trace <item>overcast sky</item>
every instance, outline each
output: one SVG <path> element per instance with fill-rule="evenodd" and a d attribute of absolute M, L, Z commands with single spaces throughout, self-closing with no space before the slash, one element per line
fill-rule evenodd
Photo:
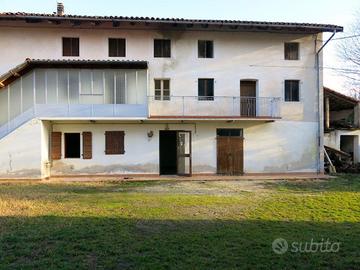
<path fill-rule="evenodd" d="M 301 22 L 337 24 L 345 27 L 343 34 L 338 34 L 337 37 L 350 35 L 349 27 L 354 20 L 356 10 L 360 11 L 360 0 L 296 0 L 220 0 L 180 0 L 176 1 L 166 0 L 133 0 L 129 1 L 121 0 L 63 0 L 65 7 L 65 13 L 71 14 L 92 15 L 108 15 L 168 17 L 175 17 L 209 19 L 261 20 L 270 21 Z M 56 7 L 56 1 L 50 0 L 0 0 L 0 12 L 5 11 L 18 11 L 44 13 L 51 13 L 55 11 Z M 346 93 L 343 79 L 330 69 L 324 69 L 324 85 Z M 324 67 L 339 67 L 336 45 L 339 41 L 333 41 L 325 48 L 324 55 Z"/>

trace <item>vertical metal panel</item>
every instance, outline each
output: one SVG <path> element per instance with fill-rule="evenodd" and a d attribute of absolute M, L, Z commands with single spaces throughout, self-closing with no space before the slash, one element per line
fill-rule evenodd
<path fill-rule="evenodd" d="M 106 86 L 105 75 L 105 71 L 102 72 L 103 88 L 103 104 L 105 104 L 106 100 Z"/>
<path fill-rule="evenodd" d="M 47 73 L 48 74 L 46 70 L 45 71 L 45 104 L 49 103 L 48 102 L 48 77 Z"/>
<path fill-rule="evenodd" d="M 56 102 L 58 105 L 59 101 L 59 77 L 58 70 L 56 70 Z"/>
<path fill-rule="evenodd" d="M 9 84 L 7 88 L 8 92 L 8 112 L 7 110 L 8 118 L 8 128 L 9 130 L 10 120 L 10 105 L 11 107 L 10 102 L 10 86 Z"/>
<path fill-rule="evenodd" d="M 81 87 L 81 70 L 78 71 L 79 85 L 79 102 L 81 105 L 81 90 L 82 92 Z"/>
<path fill-rule="evenodd" d="M 135 71 L 135 90 L 136 100 L 136 104 L 138 104 L 138 71 Z"/>
<path fill-rule="evenodd" d="M 68 106 L 70 103 L 70 86 L 69 73 L 69 69 L 67 72 L 67 94 Z"/>
<path fill-rule="evenodd" d="M 127 72 L 125 72 L 124 75 L 124 89 L 125 87 L 124 92 L 124 103 L 127 104 L 128 90 L 127 76 Z"/>
<path fill-rule="evenodd" d="M 20 110 L 22 114 L 23 112 L 23 79 L 24 78 L 20 77 Z"/>
<path fill-rule="evenodd" d="M 34 69 L 33 74 L 33 96 L 34 102 L 33 100 L 34 104 L 34 110 L 36 114 L 36 72 Z"/>
<path fill-rule="evenodd" d="M 116 74 L 114 71 L 114 104 L 116 104 Z"/>

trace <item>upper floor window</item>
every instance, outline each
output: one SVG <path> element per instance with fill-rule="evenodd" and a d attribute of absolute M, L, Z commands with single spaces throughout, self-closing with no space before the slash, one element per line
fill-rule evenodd
<path fill-rule="evenodd" d="M 126 55 L 126 43 L 125 39 L 121 38 L 109 38 L 109 57 L 125 57 Z"/>
<path fill-rule="evenodd" d="M 214 79 L 198 79 L 198 100 L 214 100 Z"/>
<path fill-rule="evenodd" d="M 213 58 L 213 41 L 209 40 L 198 40 L 198 58 Z"/>
<path fill-rule="evenodd" d="M 155 86 L 155 100 L 170 100 L 170 80 L 168 79 L 156 79 L 154 80 Z"/>
<path fill-rule="evenodd" d="M 300 84 L 299 80 L 285 80 L 285 98 L 284 100 L 288 102 L 296 102 L 300 101 L 300 91 L 299 84 Z"/>
<path fill-rule="evenodd" d="M 154 57 L 162 57 L 167 58 L 171 57 L 171 40 L 167 39 L 154 39 Z"/>
<path fill-rule="evenodd" d="M 285 60 L 299 60 L 299 43 L 293 42 L 289 43 L 285 43 L 284 46 L 284 52 Z"/>
<path fill-rule="evenodd" d="M 63 48 L 63 56 L 79 56 L 79 38 L 71 37 L 64 37 L 62 38 Z"/>

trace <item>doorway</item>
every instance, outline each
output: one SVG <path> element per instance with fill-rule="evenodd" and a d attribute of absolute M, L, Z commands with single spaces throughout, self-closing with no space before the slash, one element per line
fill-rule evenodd
<path fill-rule="evenodd" d="M 250 117 L 255 117 L 256 115 L 256 96 L 257 82 L 254 80 L 241 80 L 240 83 L 240 114 L 241 116 Z"/>
<path fill-rule="evenodd" d="M 354 163 L 358 163 L 359 162 L 358 149 L 357 144 L 358 146 L 358 136 L 356 135 L 341 135 L 340 138 L 340 150 L 346 152 L 351 155 L 352 159 Z"/>
<path fill-rule="evenodd" d="M 160 175 L 176 175 L 191 176 L 191 131 L 183 131 L 164 130 L 160 131 L 159 142 L 160 164 Z"/>
<path fill-rule="evenodd" d="M 243 174 L 243 165 L 244 161 L 243 152 L 243 129 L 217 129 L 217 173 L 225 175 L 239 175 Z"/>

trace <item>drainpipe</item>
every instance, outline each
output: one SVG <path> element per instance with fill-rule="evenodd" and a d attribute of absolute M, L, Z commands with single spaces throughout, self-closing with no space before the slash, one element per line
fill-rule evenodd
<path fill-rule="evenodd" d="M 331 39 L 335 36 L 336 32 L 336 30 L 334 30 L 332 35 L 329 38 L 319 49 L 316 53 L 316 59 L 317 81 L 317 85 L 318 89 L 317 93 L 318 97 L 318 128 L 317 132 L 318 142 L 318 146 L 317 167 L 317 173 L 323 173 L 324 171 L 324 166 L 323 162 L 324 158 L 323 143 L 324 124 L 323 121 L 323 93 L 322 84 L 320 81 L 320 54 L 325 46 L 326 46 Z M 316 46 L 316 42 L 315 40 L 315 44 Z"/>

